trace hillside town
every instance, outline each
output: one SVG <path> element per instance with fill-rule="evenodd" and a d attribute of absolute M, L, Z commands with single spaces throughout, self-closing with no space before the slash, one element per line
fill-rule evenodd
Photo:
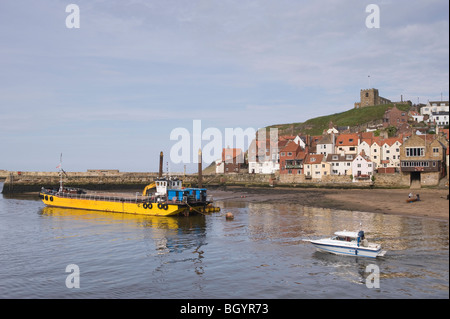
<path fill-rule="evenodd" d="M 356 131 L 350 127 L 337 127 L 331 122 L 321 135 L 308 135 L 301 132 L 291 135 L 280 135 L 277 139 L 269 138 L 262 139 L 254 138 L 247 151 L 234 148 L 223 148 L 222 157 L 216 161 L 216 174 L 234 174 L 238 173 L 259 174 L 276 174 L 280 177 L 302 175 L 306 180 L 319 181 L 326 176 L 348 176 L 353 183 L 374 181 L 376 174 L 400 174 L 410 181 L 410 185 L 416 184 L 436 185 L 446 176 L 448 180 L 449 154 L 449 101 L 430 101 L 426 104 L 412 105 L 410 101 L 402 101 L 398 104 L 406 104 L 410 106 L 408 111 L 400 110 L 395 102 L 386 111 L 381 122 L 376 127 L 368 127 L 363 131 Z M 355 108 L 359 108 L 393 102 L 379 96 L 377 89 L 361 90 L 361 102 L 355 103 Z"/>

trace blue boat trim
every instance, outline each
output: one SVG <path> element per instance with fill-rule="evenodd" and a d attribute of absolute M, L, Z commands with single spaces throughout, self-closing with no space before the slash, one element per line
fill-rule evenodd
<path fill-rule="evenodd" d="M 377 250 L 374 250 L 363 248 L 361 246 L 357 248 L 349 247 L 340 246 L 336 245 L 324 244 L 315 242 L 311 242 L 314 244 L 312 245 L 317 245 L 330 247 L 334 247 L 346 249 L 357 249 L 359 251 L 377 252 L 379 252 L 381 251 L 381 248 Z"/>
<path fill-rule="evenodd" d="M 333 249 L 328 249 L 320 247 L 320 250 L 324 250 L 322 251 L 338 254 L 343 255 L 356 256 L 372 258 L 376 258 L 377 257 L 375 254 L 375 256 L 363 254 L 356 254 L 348 253 L 340 251 L 332 250 Z"/>

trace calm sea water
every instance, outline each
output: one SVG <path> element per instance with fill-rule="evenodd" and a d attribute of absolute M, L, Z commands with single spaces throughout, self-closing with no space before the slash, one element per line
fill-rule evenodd
<path fill-rule="evenodd" d="M 294 205 L 246 203 L 216 199 L 223 212 L 206 216 L 184 217 L 148 217 L 46 207 L 34 197 L 8 198 L 0 195 L 0 298 L 167 298 L 171 299 L 256 298 L 449 298 L 449 222 L 426 219 L 305 207 Z M 376 259 L 338 256 L 317 252 L 304 238 L 318 238 L 330 235 L 337 230 L 357 230 L 362 222 L 368 237 L 389 251 L 384 258 Z M 78 265 L 80 273 L 80 287 L 69 289 L 66 285 L 66 278 L 72 274 L 65 269 L 70 264 Z M 380 273 L 380 288 L 367 288 L 366 281 L 370 273 L 365 271 L 370 264 L 378 266 Z M 224 215 L 228 211 L 234 212 L 235 220 L 227 221 Z"/>

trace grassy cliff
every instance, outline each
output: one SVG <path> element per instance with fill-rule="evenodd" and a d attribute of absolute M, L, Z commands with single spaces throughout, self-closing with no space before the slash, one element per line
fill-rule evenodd
<path fill-rule="evenodd" d="M 334 127 L 341 126 L 349 126 L 351 127 L 380 120 L 382 119 L 385 112 L 388 108 L 392 108 L 394 104 L 387 104 L 383 105 L 380 105 L 365 107 L 357 109 L 352 109 L 339 113 L 310 119 L 304 122 L 286 124 L 274 125 L 267 128 L 279 128 L 279 135 L 290 134 L 295 134 L 301 131 L 303 134 L 316 135 L 321 135 L 324 129 L 328 129 L 329 123 L 332 122 Z M 397 108 L 406 111 L 411 107 L 408 105 L 400 105 L 396 104 Z"/>

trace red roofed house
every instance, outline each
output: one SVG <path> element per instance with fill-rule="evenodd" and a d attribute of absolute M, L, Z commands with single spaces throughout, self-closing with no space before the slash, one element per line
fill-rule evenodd
<path fill-rule="evenodd" d="M 297 175 L 302 173 L 303 167 L 303 161 L 306 153 L 298 144 L 293 141 L 289 141 L 284 147 L 280 149 L 280 174 L 292 174 Z"/>
<path fill-rule="evenodd" d="M 310 178 L 315 178 L 319 179 L 323 177 L 322 176 L 326 175 L 330 175 L 330 164 L 324 161 L 326 159 L 325 158 L 324 154 L 307 154 L 304 161 L 304 170 L 305 178 L 309 179 Z"/>
<path fill-rule="evenodd" d="M 357 154 L 359 142 L 359 138 L 358 134 L 354 133 L 350 133 L 348 134 L 340 134 L 336 139 L 335 148 L 336 146 L 335 154 Z"/>
<path fill-rule="evenodd" d="M 222 157 L 221 162 L 216 161 L 216 173 L 239 173 L 244 164 L 244 155 L 241 149 L 235 148 L 224 148 L 222 152 Z"/>

